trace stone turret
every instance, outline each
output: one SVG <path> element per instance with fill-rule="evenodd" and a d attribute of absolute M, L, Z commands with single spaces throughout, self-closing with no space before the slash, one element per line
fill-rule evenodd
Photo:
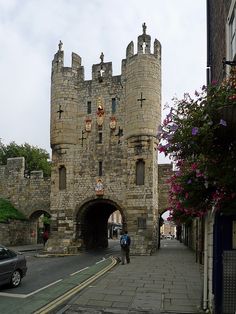
<path fill-rule="evenodd" d="M 143 25 L 143 34 L 138 37 L 137 50 L 137 54 L 133 55 L 133 44 L 131 43 L 127 48 L 127 60 L 125 68 L 126 84 L 126 94 L 125 98 L 126 108 L 126 120 L 124 134 L 127 139 L 133 136 L 138 136 L 145 135 L 155 137 L 156 135 L 157 124 L 160 124 L 161 114 L 161 60 L 160 49 L 158 50 L 155 46 L 160 45 L 156 39 L 155 42 L 154 53 L 151 53 L 151 37 L 146 34 L 145 22 Z"/>
<path fill-rule="evenodd" d="M 52 149 L 56 148 L 57 149 L 64 145 L 72 144 L 76 144 L 77 140 L 76 127 L 76 117 L 78 109 L 78 92 L 77 85 L 78 81 L 84 79 L 83 67 L 81 65 L 81 58 L 73 52 L 72 57 L 72 67 L 64 67 L 64 53 L 62 50 L 62 44 L 60 41 L 58 53 L 57 51 L 52 62 L 51 89 L 51 145 Z"/>

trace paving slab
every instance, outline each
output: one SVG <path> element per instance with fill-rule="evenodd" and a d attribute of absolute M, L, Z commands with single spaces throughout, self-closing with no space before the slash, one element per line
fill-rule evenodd
<path fill-rule="evenodd" d="M 202 313 L 201 308 L 202 286 L 202 274 L 200 265 L 196 264 L 194 252 L 189 249 L 181 243 L 175 240 L 163 240 L 162 245 L 160 250 L 151 256 L 131 256 L 131 263 L 124 265 L 118 265 L 95 282 L 89 287 L 83 290 L 56 313 L 61 314 L 84 313 L 115 313 L 152 313 L 159 314 L 174 313 L 178 314 L 191 313 Z M 101 300 L 101 295 L 105 297 Z"/>

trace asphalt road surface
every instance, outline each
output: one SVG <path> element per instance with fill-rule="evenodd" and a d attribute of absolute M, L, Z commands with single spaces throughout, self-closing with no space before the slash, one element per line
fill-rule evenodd
<path fill-rule="evenodd" d="M 25 253 L 28 268 L 26 276 L 22 280 L 22 282 L 20 286 L 14 289 L 7 286 L 0 286 L 0 293 L 22 294 L 23 295 L 33 293 L 38 290 L 46 287 L 53 284 L 59 280 L 63 279 L 76 273 L 87 267 L 91 266 L 112 255 L 117 256 L 119 255 L 120 249 L 119 242 L 114 240 L 109 240 L 109 248 L 102 250 L 95 250 L 88 252 L 82 252 L 75 256 L 51 257 L 36 257 L 35 252 L 29 252 Z"/>

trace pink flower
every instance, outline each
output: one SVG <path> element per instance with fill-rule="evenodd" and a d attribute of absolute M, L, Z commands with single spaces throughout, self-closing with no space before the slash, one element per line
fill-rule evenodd
<path fill-rule="evenodd" d="M 197 163 L 193 163 L 192 165 L 191 163 L 191 170 L 194 171 L 198 168 L 198 164 Z"/>

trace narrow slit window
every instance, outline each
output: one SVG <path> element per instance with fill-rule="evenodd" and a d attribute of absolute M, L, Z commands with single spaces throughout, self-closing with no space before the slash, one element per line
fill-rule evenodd
<path fill-rule="evenodd" d="M 145 168 L 145 162 L 142 160 L 138 160 L 136 163 L 136 185 L 144 185 Z"/>
<path fill-rule="evenodd" d="M 98 143 L 102 143 L 102 132 L 99 132 L 98 134 L 99 136 Z"/>
<path fill-rule="evenodd" d="M 59 190 L 63 190 L 66 189 L 66 170 L 65 166 L 61 166 L 59 169 Z"/>
<path fill-rule="evenodd" d="M 103 175 L 103 162 L 101 161 L 99 161 L 99 171 L 98 175 L 101 176 Z"/>
<path fill-rule="evenodd" d="M 92 112 L 92 110 L 91 101 L 88 101 L 87 104 L 87 114 L 91 114 Z"/>
<path fill-rule="evenodd" d="M 112 113 L 113 115 L 116 111 L 116 104 L 117 106 L 116 98 L 112 98 Z"/>

